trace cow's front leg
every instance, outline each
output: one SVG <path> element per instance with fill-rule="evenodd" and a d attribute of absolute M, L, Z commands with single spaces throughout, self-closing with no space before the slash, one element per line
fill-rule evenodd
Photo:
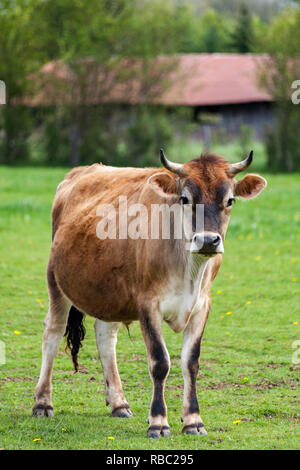
<path fill-rule="evenodd" d="M 196 381 L 199 368 L 199 364 L 201 340 L 208 312 L 202 311 L 192 316 L 183 334 L 183 342 L 181 360 L 182 369 L 184 380 L 184 392 L 182 412 L 182 417 L 183 427 L 182 432 L 186 434 L 206 435 L 207 434 L 199 412 L 199 408 L 196 390 Z"/>
<path fill-rule="evenodd" d="M 168 352 L 166 348 L 161 329 L 161 319 L 158 313 L 154 313 L 144 309 L 140 317 L 141 327 L 147 350 L 148 358 L 149 370 L 153 385 L 153 392 L 148 421 L 149 425 L 148 432 L 148 437 L 155 438 L 162 436 L 170 436 L 170 431 L 167 419 L 167 408 L 164 397 L 165 384 L 170 368 L 170 360 Z"/>
<path fill-rule="evenodd" d="M 100 358 L 102 365 L 106 388 L 106 403 L 110 405 L 112 410 L 112 415 L 115 417 L 124 418 L 128 418 L 132 417 L 132 413 L 126 400 L 123 391 L 116 360 L 116 353 L 117 335 L 120 324 L 115 322 L 111 323 L 101 321 L 97 319 L 95 322 L 95 328 L 96 340 Z"/>

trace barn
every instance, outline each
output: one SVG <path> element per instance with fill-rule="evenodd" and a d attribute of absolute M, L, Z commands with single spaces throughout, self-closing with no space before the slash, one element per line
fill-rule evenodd
<path fill-rule="evenodd" d="M 45 65 L 42 70 L 42 85 L 28 103 L 33 106 L 48 105 L 58 105 L 83 101 L 88 105 L 97 105 L 102 103 L 126 106 L 133 106 L 144 103 L 162 106 L 171 111 L 179 107 L 189 108 L 191 112 L 191 119 L 199 124 L 195 131 L 199 138 L 209 138 L 212 130 L 223 132 L 231 138 L 239 135 L 242 125 L 251 126 L 257 139 L 262 138 L 266 127 L 272 127 L 275 121 L 273 98 L 261 84 L 261 76 L 267 56 L 262 54 L 210 53 L 182 54 L 174 56 L 161 56 L 147 62 L 135 59 L 126 59 L 110 67 L 97 64 L 91 59 L 83 59 L 80 67 L 75 70 L 60 62 L 52 62 Z"/>

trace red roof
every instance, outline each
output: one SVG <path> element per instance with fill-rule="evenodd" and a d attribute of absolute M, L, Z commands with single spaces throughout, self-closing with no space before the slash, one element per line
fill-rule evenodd
<path fill-rule="evenodd" d="M 259 87 L 258 82 L 258 68 L 261 64 L 265 56 L 260 55 L 246 54 L 212 53 L 214 54 L 184 54 L 179 56 L 179 71 L 185 75 L 183 82 L 177 81 L 172 82 L 172 86 L 166 90 L 159 101 L 162 103 L 170 105 L 183 105 L 187 106 L 228 104 L 267 101 L 272 101 L 272 97 L 264 90 Z"/>
<path fill-rule="evenodd" d="M 269 101 L 273 101 L 272 96 L 258 85 L 258 68 L 268 56 L 255 54 L 215 53 L 211 54 L 183 54 L 171 57 L 162 56 L 147 62 L 137 59 L 125 59 L 109 69 L 93 64 L 92 58 L 82 61 L 84 74 L 91 77 L 87 82 L 87 86 L 82 99 L 82 93 L 78 93 L 75 76 L 67 65 L 58 61 L 47 64 L 41 69 L 41 75 L 46 81 L 42 80 L 42 85 L 32 99 L 26 100 L 28 104 L 34 105 L 47 104 L 63 104 L 69 102 L 79 101 L 91 104 L 102 102 L 128 103 L 132 104 L 144 102 L 162 104 L 170 106 L 200 106 Z M 39 78 L 34 80 L 40 84 Z M 121 70 L 122 78 L 118 75 Z M 86 70 L 91 70 L 89 75 Z"/>

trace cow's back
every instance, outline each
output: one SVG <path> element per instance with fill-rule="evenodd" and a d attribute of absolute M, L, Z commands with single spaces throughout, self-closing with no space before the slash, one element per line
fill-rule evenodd
<path fill-rule="evenodd" d="M 67 174 L 64 180 L 58 187 L 53 206 L 52 214 L 53 224 L 53 239 L 51 253 L 51 262 L 56 280 L 60 288 L 76 307 L 87 313 L 96 317 L 108 320 L 131 320 L 136 318 L 136 308 L 135 304 L 137 284 L 136 279 L 136 244 L 134 240 L 107 239 L 102 240 L 97 237 L 97 225 L 101 219 L 97 214 L 97 210 L 101 204 L 111 204 L 116 205 L 119 196 L 126 196 L 129 203 L 138 202 L 142 190 L 148 178 L 158 169 L 117 168 L 96 164 L 91 166 L 75 168 Z"/>

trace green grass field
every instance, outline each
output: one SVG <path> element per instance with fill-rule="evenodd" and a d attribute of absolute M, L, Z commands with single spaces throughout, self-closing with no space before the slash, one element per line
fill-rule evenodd
<path fill-rule="evenodd" d="M 110 409 L 105 406 L 104 383 L 95 343 L 92 319 L 86 318 L 87 334 L 80 356 L 81 372 L 73 376 L 72 363 L 65 353 L 63 344 L 55 363 L 53 389 L 54 418 L 37 420 L 31 417 L 34 389 L 38 378 L 41 360 L 42 323 L 48 304 L 45 274 L 50 244 L 50 209 L 57 184 L 65 174 L 65 169 L 8 168 L 0 167 L 0 340 L 6 344 L 6 364 L 0 366 L 0 448 L 16 449 L 296 449 L 300 443 L 300 419 L 299 366 L 292 364 L 293 342 L 300 339 L 300 205 L 300 175 L 274 176 L 265 175 L 269 186 L 258 199 L 247 202 L 238 201 L 234 208 L 225 247 L 224 261 L 212 290 L 213 304 L 203 341 L 198 382 L 200 410 L 208 435 L 204 437 L 182 435 L 180 418 L 183 384 L 180 367 L 181 334 L 175 334 L 165 325 L 164 332 L 171 359 L 171 371 L 167 382 L 166 395 L 172 437 L 150 440 L 146 437 L 148 409 L 151 398 L 151 385 L 144 345 L 138 324 L 131 326 L 131 341 L 125 328 L 120 329 L 118 347 L 118 362 L 125 393 L 134 415 L 130 420 L 119 420 L 110 416 Z"/>

